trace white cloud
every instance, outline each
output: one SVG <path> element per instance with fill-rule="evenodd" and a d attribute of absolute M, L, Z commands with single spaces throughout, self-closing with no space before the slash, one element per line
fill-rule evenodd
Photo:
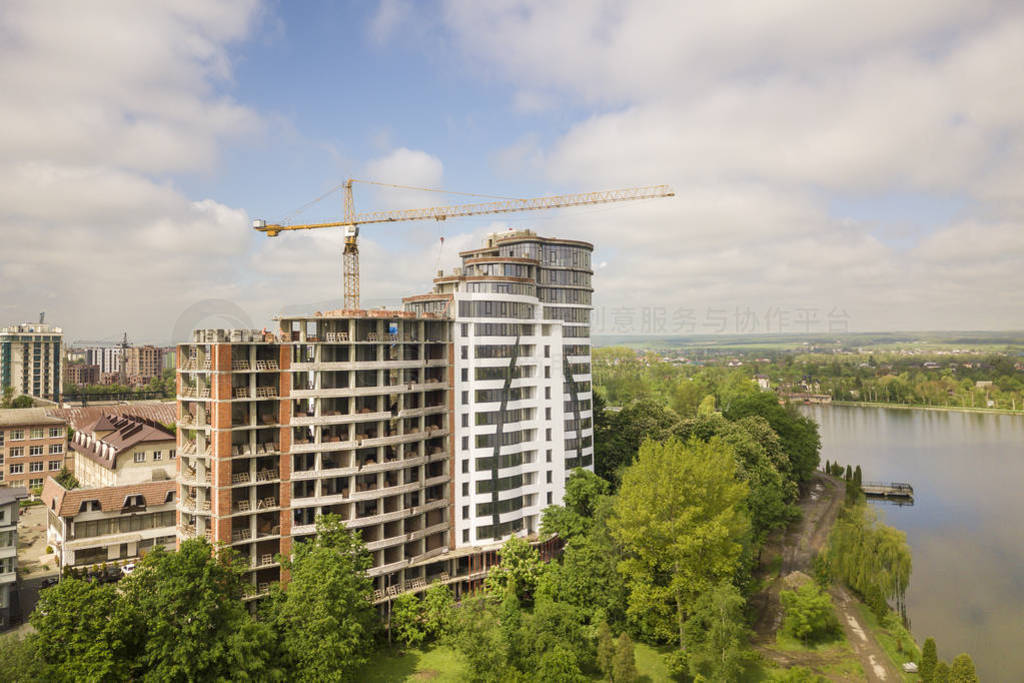
<path fill-rule="evenodd" d="M 0 299 L 16 304 L 4 317 L 32 319 L 41 309 L 73 339 L 117 337 L 124 328 L 139 341 L 166 341 L 175 315 L 193 301 L 238 293 L 237 273 L 225 265 L 233 255 L 245 251 L 250 239 L 247 215 L 212 199 L 186 197 L 166 179 L 174 172 L 208 172 L 216 162 L 224 142 L 261 131 L 261 117 L 217 92 L 231 77 L 228 45 L 247 36 L 259 14 L 255 1 L 216 3 L 175 1 L 171 2 L 6 2 L 0 9 L 0 138 L 0 234 Z"/>
<path fill-rule="evenodd" d="M 525 170 L 531 165 L 560 186 L 585 190 L 666 182 L 674 186 L 677 197 L 593 212 L 564 212 L 543 227 L 567 236 L 594 241 L 607 266 L 594 281 L 598 306 L 716 307 L 732 306 L 846 309 L 854 328 L 1024 327 L 1024 292 L 1010 286 L 992 298 L 992 283 L 1024 271 L 1023 231 L 1024 100 L 1015 94 L 1024 89 L 1024 9 L 1013 3 L 960 1 L 899 3 L 735 2 L 548 3 L 537 0 L 479 3 L 451 0 L 445 9 L 449 30 L 468 57 L 505 75 L 516 107 L 524 92 L 558 91 L 562 97 L 596 113 L 574 122 L 550 147 L 541 150 L 536 134 L 524 134 L 494 156 L 498 168 Z M 886 220 L 866 222 L 829 210 L 830 198 L 854 197 L 869 207 L 875 195 L 901 194 L 955 198 L 968 207 L 955 225 L 926 225 L 916 246 L 888 240 Z"/>

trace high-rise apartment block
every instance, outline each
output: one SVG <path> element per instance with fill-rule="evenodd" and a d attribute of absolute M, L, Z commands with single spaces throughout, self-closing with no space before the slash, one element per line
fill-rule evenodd
<path fill-rule="evenodd" d="M 121 361 L 122 349 L 119 347 L 90 347 L 84 349 L 85 359 L 85 364 L 97 365 L 101 376 L 107 374 L 119 373 L 121 369 Z"/>
<path fill-rule="evenodd" d="M 124 370 L 129 382 L 133 384 L 145 384 L 154 378 L 162 376 L 163 366 L 163 348 L 146 345 L 142 346 L 130 347 L 124 350 L 122 361 L 125 366 Z"/>
<path fill-rule="evenodd" d="M 63 337 L 61 328 L 40 322 L 21 324 L 0 328 L 0 389 L 12 386 L 16 395 L 25 395 L 59 402 L 62 391 L 62 345 Z"/>
<path fill-rule="evenodd" d="M 276 334 L 242 330 L 196 330 L 192 342 L 178 347 L 179 537 L 203 536 L 230 544 L 249 560 L 251 582 L 261 590 L 281 577 L 275 554 L 289 554 L 295 542 L 313 535 L 318 514 L 337 513 L 349 527 L 359 529 L 375 561 L 371 571 L 379 599 L 438 580 L 453 583 L 457 593 L 481 580 L 502 541 L 513 534 L 535 536 L 543 507 L 561 503 L 569 470 L 593 464 L 589 326 L 591 244 L 542 238 L 525 231 L 491 236 L 483 249 L 463 253 L 463 267 L 449 276 L 439 275 L 433 293 L 407 298 L 404 311 L 337 311 L 305 317 L 282 317 Z"/>

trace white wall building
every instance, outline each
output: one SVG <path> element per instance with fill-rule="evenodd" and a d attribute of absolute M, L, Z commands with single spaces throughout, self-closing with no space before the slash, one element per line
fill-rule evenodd
<path fill-rule="evenodd" d="M 17 555 L 19 507 L 19 501 L 28 495 L 27 490 L 23 488 L 0 488 L 0 631 L 11 625 L 12 596 L 17 587 Z"/>

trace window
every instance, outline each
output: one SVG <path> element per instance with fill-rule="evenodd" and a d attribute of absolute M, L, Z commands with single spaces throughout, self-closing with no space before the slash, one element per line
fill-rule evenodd
<path fill-rule="evenodd" d="M 470 348 L 466 345 L 462 345 L 461 348 L 460 352 L 462 360 L 463 359 L 468 359 L 468 348 Z"/>
<path fill-rule="evenodd" d="M 552 462 L 552 451 L 551 449 L 547 449 L 546 454 L 546 461 L 548 462 Z"/>
<path fill-rule="evenodd" d="M 470 507 L 467 505 L 462 507 L 462 518 L 465 519 L 469 519 L 470 517 Z"/>
<path fill-rule="evenodd" d="M 48 467 L 49 471 L 59 471 L 61 467 L 61 461 L 57 460 L 53 460 L 48 462 Z"/>
<path fill-rule="evenodd" d="M 551 409 L 552 408 L 549 407 L 545 408 L 545 419 L 549 421 L 552 419 L 551 414 Z"/>
<path fill-rule="evenodd" d="M 169 460 L 174 460 L 176 457 L 176 450 L 170 450 L 169 453 Z"/>
<path fill-rule="evenodd" d="M 146 460 L 146 456 L 144 452 L 138 452 L 134 454 L 134 463 L 144 463 Z"/>
<path fill-rule="evenodd" d="M 546 439 L 547 441 L 551 441 L 552 437 L 552 432 L 551 428 L 547 428 L 545 431 L 546 435 Z"/>
<path fill-rule="evenodd" d="M 464 529 L 462 533 L 462 539 L 463 543 L 469 543 L 470 541 L 470 536 L 469 529 Z"/>
<path fill-rule="evenodd" d="M 552 505 L 552 492 L 548 491 L 546 495 L 547 503 L 548 505 Z"/>
<path fill-rule="evenodd" d="M 552 482 L 552 471 L 548 470 L 546 473 L 546 483 L 551 484 Z"/>
<path fill-rule="evenodd" d="M 18 457 L 22 457 L 24 454 L 24 447 L 10 447 L 8 455 L 13 458 Z"/>
<path fill-rule="evenodd" d="M 43 428 L 32 428 L 30 431 L 30 439 L 42 439 L 44 434 Z"/>
<path fill-rule="evenodd" d="M 549 378 L 551 377 L 550 366 L 545 366 L 544 371 L 544 376 L 545 378 Z"/>
<path fill-rule="evenodd" d="M 160 451 L 154 451 L 152 455 L 153 455 L 153 460 L 155 461 L 162 460 L 162 452 Z"/>
<path fill-rule="evenodd" d="M 470 463 L 469 459 L 463 459 L 462 462 L 461 466 L 462 470 L 462 473 L 469 473 L 470 469 L 469 467 Z"/>
<path fill-rule="evenodd" d="M 461 336 L 465 337 L 468 336 L 469 332 L 469 324 L 467 323 L 462 323 L 461 326 Z"/>
<path fill-rule="evenodd" d="M 468 405 L 469 403 L 469 392 L 467 391 L 463 391 L 461 397 L 461 401 L 462 405 Z"/>
<path fill-rule="evenodd" d="M 462 485 L 462 495 L 464 496 L 468 496 L 469 494 L 469 486 L 468 482 L 464 482 Z"/>
<path fill-rule="evenodd" d="M 551 387 L 545 387 L 545 399 L 551 400 Z"/>
<path fill-rule="evenodd" d="M 469 426 L 469 414 L 465 413 L 461 415 L 461 421 L 462 427 L 464 427 L 465 428 Z"/>
<path fill-rule="evenodd" d="M 49 454 L 54 455 L 63 453 L 64 449 L 62 444 L 49 444 Z"/>
<path fill-rule="evenodd" d="M 30 462 L 29 465 L 29 473 L 35 473 L 42 472 L 44 468 L 44 462 Z"/>
<path fill-rule="evenodd" d="M 62 429 L 59 427 L 51 427 L 49 430 L 49 438 L 58 438 L 62 436 Z"/>
<path fill-rule="evenodd" d="M 43 455 L 43 445 L 34 445 L 29 447 L 29 456 L 39 456 Z"/>
<path fill-rule="evenodd" d="M 544 349 L 544 357 L 546 358 L 550 358 L 550 346 L 545 344 Z"/>
<path fill-rule="evenodd" d="M 462 450 L 469 450 L 469 437 L 467 436 L 463 436 L 462 439 Z"/>
<path fill-rule="evenodd" d="M 24 440 L 24 430 L 19 429 L 10 431 L 10 440 L 14 441 L 19 440 Z"/>
<path fill-rule="evenodd" d="M 23 474 L 23 464 L 11 464 L 9 467 L 9 473 L 12 475 L 19 474 Z"/>
<path fill-rule="evenodd" d="M 463 382 L 467 382 L 468 380 L 468 369 L 466 368 L 462 368 L 461 371 L 461 381 Z"/>
<path fill-rule="evenodd" d="M 29 480 L 29 488 L 35 488 L 43 486 L 43 478 L 33 478 Z"/>

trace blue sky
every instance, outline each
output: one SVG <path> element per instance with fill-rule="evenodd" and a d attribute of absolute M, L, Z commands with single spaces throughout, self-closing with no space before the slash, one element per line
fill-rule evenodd
<path fill-rule="evenodd" d="M 648 332 L 652 318 L 671 321 L 666 332 L 737 332 L 739 318 L 759 320 L 757 331 L 804 331 L 778 321 L 812 317 L 816 330 L 1024 329 L 1024 295 L 1011 285 L 1024 269 L 1024 99 L 1024 13 L 1011 2 L 822 3 L 799 0 L 753 6 L 743 3 L 555 3 L 530 0 L 409 2 L 107 2 L 85 8 L 76 3 L 14 1 L 0 9 L 0 89 L 9 94 L 0 103 L 0 236 L 0 319 L 33 319 L 43 309 L 74 338 L 118 338 L 122 329 L 138 340 L 166 341 L 183 320 L 196 302 L 225 302 L 260 327 L 278 312 L 332 307 L 339 297 L 338 231 L 296 234 L 269 240 L 249 229 L 251 218 L 278 219 L 350 176 L 516 197 L 668 182 L 678 196 L 645 203 L 366 229 L 361 242 L 364 304 L 395 304 L 403 295 L 426 290 L 436 265 L 450 267 L 489 231 L 512 225 L 595 243 L 595 332 Z M 396 208 L 460 199 L 356 187 L 357 209 Z M 340 196 L 304 212 L 302 219 L 328 219 L 340 213 Z"/>

